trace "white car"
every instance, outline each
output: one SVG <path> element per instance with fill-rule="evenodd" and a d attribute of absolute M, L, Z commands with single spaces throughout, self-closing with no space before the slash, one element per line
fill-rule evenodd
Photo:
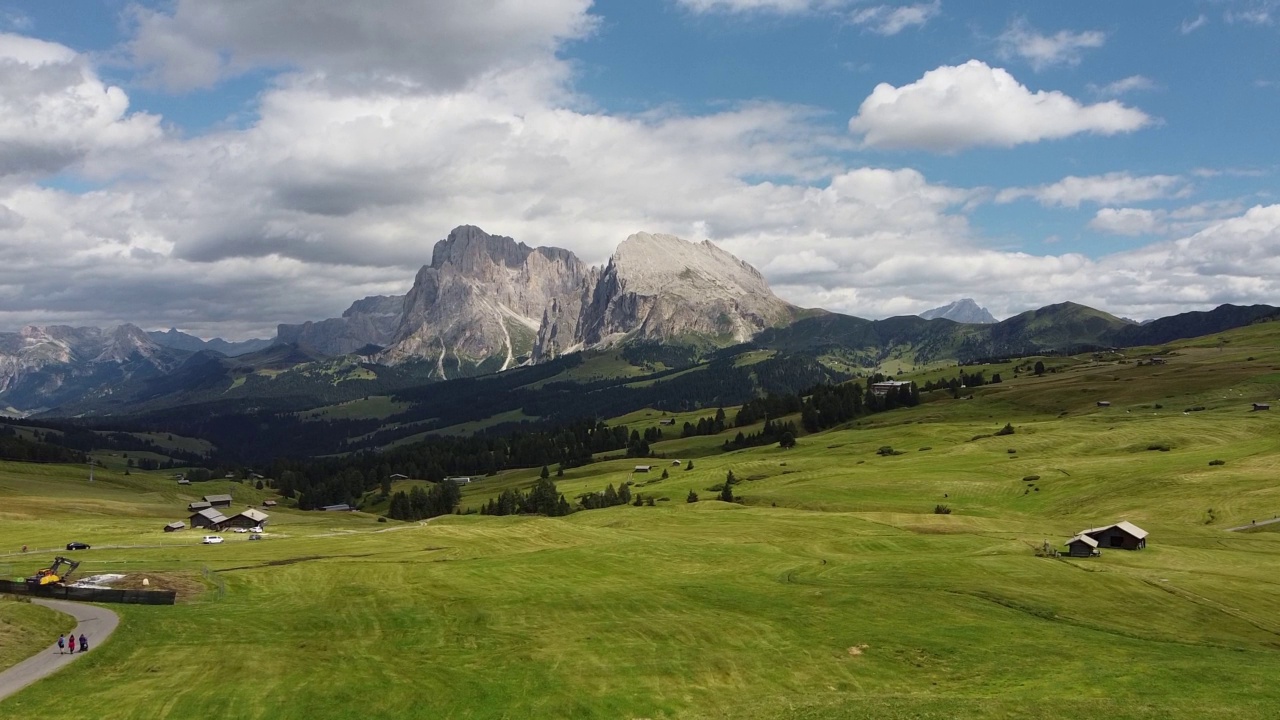
<path fill-rule="evenodd" d="M 249 529 L 248 532 L 258 534 L 265 532 L 261 526 L 256 526 Z"/>
<path fill-rule="evenodd" d="M 245 533 L 250 531 L 245 528 L 241 527 L 235 527 L 234 529 L 233 527 L 233 532 L 238 533 Z"/>
<path fill-rule="evenodd" d="M 205 536 L 201 539 L 203 544 L 219 544 L 223 542 L 223 538 L 219 536 L 214 536 Z"/>

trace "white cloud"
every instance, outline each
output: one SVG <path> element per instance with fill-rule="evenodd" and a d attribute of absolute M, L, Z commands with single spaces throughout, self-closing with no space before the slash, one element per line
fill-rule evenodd
<path fill-rule="evenodd" d="M 1256 25 L 1273 25 L 1273 13 L 1278 3 L 1270 2 L 1265 2 L 1254 7 L 1238 10 L 1230 10 L 1225 13 L 1224 18 L 1230 24 L 1240 23 Z"/>
<path fill-rule="evenodd" d="M 795 15 L 813 12 L 834 10 L 858 2 L 858 0 L 677 0 L 677 3 L 693 12 L 702 14 L 716 12 L 739 13 L 765 13 L 783 15 Z"/>
<path fill-rule="evenodd" d="M 123 90 L 103 83 L 87 62 L 71 49 L 58 44 L 10 34 L 0 34 L 0 148 L 0 177 L 53 174 L 81 162 L 92 152 L 132 148 L 160 137 L 158 118 L 142 113 L 128 113 L 129 100 Z"/>
<path fill-rule="evenodd" d="M 1031 91 L 1003 69 L 993 68 L 980 61 L 972 60 L 960 66 L 943 66 L 925 73 L 919 81 L 897 88 L 882 82 L 861 104 L 858 114 L 849 121 L 849 130 L 862 136 L 866 146 L 888 148 L 918 148 L 940 152 L 952 152 L 975 146 L 1011 147 L 1021 144 L 1061 138 L 1082 133 L 1110 135 L 1135 131 L 1153 122 L 1149 116 L 1114 100 L 1087 106 L 1058 91 Z"/>
<path fill-rule="evenodd" d="M 129 48 L 135 63 L 150 70 L 153 80 L 168 88 L 179 90 L 209 86 L 222 79 L 257 67 L 288 68 L 324 73 L 332 81 L 343 78 L 353 89 L 379 84 L 458 88 L 490 74 L 549 60 L 562 41 L 582 37 L 593 29 L 596 20 L 587 12 L 592 0 L 474 0 L 462 3 L 442 3 L 435 0 L 308 0 L 304 12 L 293 0 L 176 0 L 169 9 L 157 11 L 134 5 L 135 34 Z"/>
<path fill-rule="evenodd" d="M 1064 65 L 1074 66 L 1081 62 L 1083 50 L 1101 47 L 1106 42 L 1106 34 L 1100 31 L 1074 32 L 1063 30 L 1051 35 L 1044 35 L 1038 32 L 1024 20 L 1017 20 L 999 38 L 999 55 L 1005 59 L 1021 58 L 1028 61 L 1036 72 L 1053 66 Z"/>
<path fill-rule="evenodd" d="M 1180 32 L 1184 35 L 1189 34 L 1204 26 L 1208 21 L 1207 16 L 1202 13 L 1195 18 L 1183 21 L 1180 26 Z"/>
<path fill-rule="evenodd" d="M 1096 95 L 1107 97 L 1117 97 L 1131 92 L 1152 90 L 1157 87 L 1154 82 L 1142 75 L 1132 75 L 1101 86 L 1090 83 L 1087 88 Z"/>
<path fill-rule="evenodd" d="M 1093 230 L 1109 234 L 1132 236 L 1151 235 L 1192 234 L 1244 212 L 1244 206 L 1236 200 L 1205 202 L 1173 209 L 1103 208 L 1098 211 L 1088 225 Z"/>
<path fill-rule="evenodd" d="M 1162 213 L 1153 210 L 1129 208 L 1101 208 L 1089 224 L 1090 229 L 1110 234 L 1132 236 L 1147 235 L 1161 233 L 1167 229 Z"/>
<path fill-rule="evenodd" d="M 934 0 L 930 2 L 901 6 L 882 5 L 858 10 L 851 15 L 851 21 L 855 24 L 864 25 L 878 34 L 889 36 L 895 35 L 907 28 L 924 25 L 941 12 L 941 0 Z"/>
<path fill-rule="evenodd" d="M 1139 202 L 1169 197 L 1186 189 L 1186 183 L 1181 177 L 1166 175 L 1135 176 L 1125 172 L 1114 172 L 1102 175 L 1085 177 L 1069 176 L 1055 183 L 1033 187 L 1004 189 L 996 195 L 996 203 L 1007 203 L 1022 198 L 1031 198 L 1046 206 L 1078 207 L 1085 202 L 1103 204 Z"/>

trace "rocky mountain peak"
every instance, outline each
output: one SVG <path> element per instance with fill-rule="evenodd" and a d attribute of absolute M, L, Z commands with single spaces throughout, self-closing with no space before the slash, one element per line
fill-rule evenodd
<path fill-rule="evenodd" d="M 989 324 L 997 322 L 996 318 L 986 309 L 979 306 L 972 298 L 965 298 L 940 307 L 929 310 L 919 315 L 922 319 L 930 320 L 940 318 L 962 323 L 981 324 Z"/>

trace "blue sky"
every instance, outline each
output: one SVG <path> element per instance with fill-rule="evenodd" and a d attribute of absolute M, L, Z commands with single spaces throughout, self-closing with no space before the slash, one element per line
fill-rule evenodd
<path fill-rule="evenodd" d="M 1231 0 L 1050 3 L 838 0 L 488 0 L 454 4 L 422 0 L 258 0 L 99 1 L 75 4 L 0 2 L 0 145 L 12 150 L 0 167 L 0 273 L 0 329 L 35 323 L 174 325 L 207 336 L 270 335 L 275 324 L 331 316 L 364 294 L 404 292 L 435 241 L 465 222 L 536 245 L 560 245 L 598 264 L 631 232 L 646 230 L 710 239 L 762 269 L 781 297 L 871 318 L 918 312 L 960 297 L 973 297 L 1000 316 L 1068 299 L 1139 319 L 1230 302 L 1280 302 L 1280 206 L 1275 118 L 1280 116 L 1280 0 Z"/>

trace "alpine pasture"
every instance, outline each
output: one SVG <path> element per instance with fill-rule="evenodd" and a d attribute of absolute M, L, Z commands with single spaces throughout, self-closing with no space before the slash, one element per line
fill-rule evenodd
<path fill-rule="evenodd" d="M 110 640 L 58 674 L 0 702 L 0 716 L 26 718 L 573 718 L 1271 718 L 1280 710 L 1280 532 L 1226 532 L 1279 514 L 1280 413 L 1251 411 L 1251 404 L 1280 398 L 1280 325 L 1268 323 L 1164 348 L 1126 350 L 1124 358 L 1044 358 L 1044 376 L 1000 366 L 1003 383 L 929 397 L 918 407 L 871 415 L 842 428 L 800 437 L 798 445 L 714 454 L 725 435 L 658 442 L 655 460 L 607 459 L 553 478 L 568 500 L 624 483 L 655 505 L 578 512 L 563 518 L 454 515 L 423 523 L 377 522 L 373 515 L 275 510 L 263 542 L 229 532 L 223 545 L 199 545 L 201 530 L 162 533 L 200 495 L 230 491 L 239 510 L 273 495 L 223 480 L 180 487 L 166 474 L 101 468 L 90 485 L 85 467 L 0 463 L 0 569 L 15 578 L 45 566 L 71 540 L 91 543 L 78 574 L 123 573 L 183 589 L 175 607 L 113 606 L 123 622 Z M 1081 530 L 1121 520 L 1149 530 L 1148 549 L 1076 559 L 1037 556 Z M 47 644 L 61 627 L 43 615 L 0 601 L 0 661 Z M 539 473 L 535 468 L 479 480 L 465 487 L 462 508 L 477 508 L 503 488 L 529 486 Z M 739 504 L 713 500 L 730 470 Z M 637 430 L 659 422 L 656 410 L 621 419 Z M 1137 362 L 1159 353 L 1168 363 Z"/>

